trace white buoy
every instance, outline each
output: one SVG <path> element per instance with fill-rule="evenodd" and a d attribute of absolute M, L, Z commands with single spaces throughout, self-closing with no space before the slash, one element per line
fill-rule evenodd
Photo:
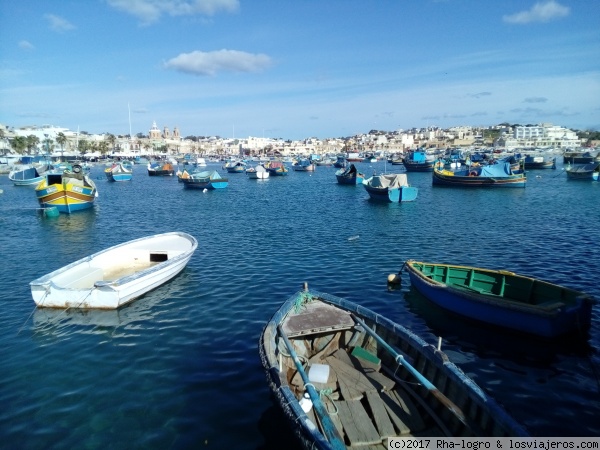
<path fill-rule="evenodd" d="M 389 274 L 387 278 L 388 283 L 393 284 L 397 284 L 401 282 L 401 278 L 399 274 Z"/>
<path fill-rule="evenodd" d="M 204 193 L 208 191 L 207 187 L 206 189 L 205 187 L 203 190 Z"/>

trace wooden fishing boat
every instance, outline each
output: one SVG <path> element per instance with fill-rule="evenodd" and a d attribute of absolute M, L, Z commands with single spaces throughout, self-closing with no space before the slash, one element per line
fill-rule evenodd
<path fill-rule="evenodd" d="M 478 321 L 547 338 L 551 338 L 570 333 L 586 331 L 590 327 L 592 306 L 596 301 L 589 295 L 573 289 L 530 277 L 503 270 L 494 270 L 467 266 L 431 263 L 408 260 L 403 266 L 409 274 L 412 286 L 424 296 L 434 303 L 447 310 Z M 390 275 L 387 281 L 394 282 L 400 279 L 399 275 L 394 276 Z"/>
<path fill-rule="evenodd" d="M 122 163 L 115 163 L 110 167 L 105 169 L 105 175 L 108 181 L 114 182 L 131 181 L 132 179 L 132 167 L 126 165 Z"/>
<path fill-rule="evenodd" d="M 130 302 L 170 280 L 183 270 L 196 249 L 198 244 L 196 239 L 188 233 L 172 232 L 137 239 L 114 246 L 81 259 L 30 282 L 33 299 L 38 307 L 116 309 Z"/>
<path fill-rule="evenodd" d="M 525 155 L 524 160 L 524 166 L 525 170 L 553 169 L 556 169 L 556 157 L 549 157 L 542 155 Z"/>
<path fill-rule="evenodd" d="M 432 185 L 437 186 L 471 187 L 508 188 L 524 188 L 526 185 L 526 174 L 523 170 L 516 173 L 511 169 L 509 162 L 503 162 L 494 164 L 478 166 L 472 166 L 462 169 L 452 171 L 444 168 L 435 167 L 433 172 Z"/>
<path fill-rule="evenodd" d="M 151 162 L 147 164 L 148 176 L 173 176 L 174 172 L 175 172 L 174 168 L 172 164 L 167 162 L 166 163 L 160 162 Z"/>
<path fill-rule="evenodd" d="M 406 156 L 401 159 L 407 172 L 432 172 L 434 165 L 434 160 L 426 155 L 426 153 L 422 151 L 412 151 Z"/>
<path fill-rule="evenodd" d="M 225 189 L 228 185 L 228 179 L 222 177 L 217 171 L 211 170 L 213 171 L 205 171 L 190 173 L 184 172 L 181 178 L 185 188 L 214 190 L 217 189 Z"/>
<path fill-rule="evenodd" d="M 306 172 L 314 172 L 316 167 L 314 163 L 310 160 L 305 158 L 306 159 L 301 159 L 296 163 L 292 165 L 292 167 L 294 171 Z"/>
<path fill-rule="evenodd" d="M 600 167 L 600 163 L 593 162 L 586 164 L 569 164 L 565 169 L 566 174 L 568 179 L 573 180 L 593 180 L 598 181 L 599 177 Z"/>
<path fill-rule="evenodd" d="M 258 164 L 254 167 L 250 167 L 246 169 L 246 173 L 249 179 L 267 179 L 270 175 L 266 168 L 261 164 Z"/>
<path fill-rule="evenodd" d="M 35 190 L 38 201 L 42 208 L 50 208 L 55 207 L 60 213 L 70 213 L 86 209 L 93 207 L 94 202 L 97 196 L 97 188 L 90 176 L 83 173 L 80 165 L 73 165 L 71 170 L 66 170 L 60 173 L 51 172 L 46 174 L 43 180 L 36 186 Z"/>
<path fill-rule="evenodd" d="M 310 290 L 306 287 L 286 300 L 263 329 L 259 342 L 259 354 L 273 395 L 304 447 L 310 449 L 371 448 L 387 449 L 387 438 L 402 436 L 526 436 L 527 432 L 440 351 L 404 327 L 364 307 L 335 296 Z"/>
<path fill-rule="evenodd" d="M 284 164 L 282 161 L 269 161 L 265 163 L 265 167 L 270 174 L 274 176 L 284 176 L 288 175 L 289 171 L 289 170 Z"/>
<path fill-rule="evenodd" d="M 380 175 L 374 175 L 370 178 L 363 181 L 363 185 L 372 200 L 391 202 L 404 202 L 413 201 L 417 198 L 418 192 L 418 188 L 409 185 L 406 174 L 382 174 Z"/>
<path fill-rule="evenodd" d="M 358 170 L 354 164 L 350 164 L 348 167 L 339 169 L 335 173 L 336 179 L 339 184 L 352 185 L 362 184 L 365 178 L 364 174 L 358 171 Z"/>
<path fill-rule="evenodd" d="M 339 169 L 344 168 L 348 165 L 347 164 L 346 157 L 343 155 L 338 155 L 336 160 L 333 164 L 334 167 Z"/>
<path fill-rule="evenodd" d="M 8 178 L 15 186 L 35 186 L 44 180 L 46 173 L 52 170 L 52 166 L 48 164 L 40 167 L 30 166 L 9 171 Z"/>
<path fill-rule="evenodd" d="M 229 173 L 244 173 L 247 165 L 246 162 L 239 160 L 235 160 L 231 161 L 229 161 L 222 167 Z"/>

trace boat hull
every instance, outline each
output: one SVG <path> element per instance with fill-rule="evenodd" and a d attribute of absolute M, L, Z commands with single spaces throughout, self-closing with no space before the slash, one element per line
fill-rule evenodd
<path fill-rule="evenodd" d="M 597 181 L 598 179 L 600 168 L 600 163 L 589 163 L 587 164 L 578 164 L 570 166 L 565 169 L 567 176 L 568 180 L 593 180 Z"/>
<path fill-rule="evenodd" d="M 10 171 L 8 177 L 11 182 L 16 186 L 34 186 L 40 183 L 45 177 L 45 175 L 40 175 L 37 169 L 33 167 L 20 170 Z"/>
<path fill-rule="evenodd" d="M 365 184 L 363 184 L 371 199 L 376 201 L 396 203 L 397 202 L 408 202 L 416 200 L 418 193 L 418 189 L 412 186 L 396 188 L 378 188 Z"/>
<path fill-rule="evenodd" d="M 350 164 L 347 168 L 342 168 L 335 172 L 336 177 L 338 184 L 351 185 L 363 184 L 364 178 L 365 180 L 364 174 L 360 173 L 356 168 L 354 164 Z"/>
<path fill-rule="evenodd" d="M 48 174 L 36 187 L 36 194 L 39 204 L 43 208 L 56 207 L 59 212 L 68 214 L 93 207 L 97 194 L 96 186 L 88 176 L 80 176 L 80 178 L 74 178 L 66 174 Z"/>
<path fill-rule="evenodd" d="M 314 346 L 316 353 L 323 345 L 329 354 L 334 350 L 329 348 L 328 342 L 336 342 L 336 333 L 339 337 L 339 348 L 347 355 L 354 355 L 356 347 L 365 347 L 369 337 L 364 335 L 364 329 L 357 318 L 370 328 L 375 329 L 380 338 L 399 353 L 423 374 L 433 380 L 439 392 L 452 402 L 461 406 L 461 410 L 467 415 L 465 422 L 475 425 L 466 431 L 464 424 L 446 410 L 443 414 L 445 427 L 451 435 L 469 435 L 475 429 L 484 436 L 526 436 L 527 432 L 441 352 L 404 327 L 364 307 L 341 298 L 311 290 L 298 292 L 287 300 L 273 316 L 264 328 L 259 339 L 259 354 L 271 390 L 278 405 L 305 449 L 326 449 L 346 447 L 344 443 L 333 444 L 324 420 L 315 421 L 312 410 L 309 416 L 301 407 L 298 398 L 302 391 L 302 386 L 294 385 L 294 378 L 288 378 L 289 358 L 281 333 L 285 332 L 296 351 L 302 353 L 309 345 Z M 404 380 L 410 376 L 386 349 L 384 345 L 377 343 L 369 347 L 369 353 L 381 362 L 381 374 L 395 371 Z M 328 314 L 318 314 L 318 320 L 306 320 L 302 318 L 303 311 L 298 312 L 298 307 L 308 297 L 312 303 L 316 300 L 324 305 L 316 304 Z M 439 412 L 439 405 L 431 406 L 436 402 L 422 385 L 417 382 L 414 394 L 430 404 L 426 407 Z M 352 433 L 346 427 L 347 423 L 342 416 L 340 399 L 333 402 L 340 411 L 338 433 L 343 428 L 346 438 L 352 440 Z M 337 373 L 337 379 L 341 386 L 340 375 L 330 358 L 324 358 L 324 363 Z M 302 354 L 309 362 L 309 366 L 321 362 L 308 354 Z M 304 322 L 305 328 L 299 330 L 290 325 L 294 319 L 296 325 Z M 379 445 L 385 442 L 384 438 L 378 443 L 376 434 L 370 445 Z M 337 313 L 338 324 L 330 320 Z M 312 367 L 306 367 L 310 378 Z M 387 390 L 379 385 L 379 392 Z M 369 421 L 369 416 L 359 422 Z M 318 389 L 322 385 L 314 381 Z M 345 396 L 345 392 L 340 388 L 341 394 Z M 328 411 L 334 407 L 328 404 Z"/>
<path fill-rule="evenodd" d="M 126 168 L 122 165 L 116 165 L 105 170 L 105 175 L 108 181 L 115 182 L 132 181 L 132 170 Z"/>
<path fill-rule="evenodd" d="M 473 320 L 513 330 L 546 338 L 553 338 L 578 331 L 584 331 L 590 328 L 592 307 L 594 300 L 586 294 L 542 281 L 504 271 L 497 271 L 472 267 L 424 263 L 408 260 L 405 265 L 413 287 L 425 297 L 442 308 Z M 495 284 L 503 294 L 488 295 L 467 284 Z M 446 282 L 440 282 L 438 277 L 446 277 Z M 465 286 L 455 286 L 464 279 Z M 426 273 L 419 268 L 427 266 Z"/>
<path fill-rule="evenodd" d="M 363 185 L 372 200 L 383 202 L 408 202 L 416 200 L 418 193 L 418 188 L 408 185 L 405 174 L 389 174 L 387 175 L 375 175 L 368 179 L 363 181 Z"/>
<path fill-rule="evenodd" d="M 524 188 L 526 185 L 526 173 L 522 173 L 500 177 L 468 176 L 455 175 L 451 172 L 446 170 L 441 170 L 435 169 L 433 171 L 432 184 L 436 186 L 462 187 L 471 188 Z"/>
<path fill-rule="evenodd" d="M 183 270 L 197 247 L 197 242 L 194 237 L 184 233 L 172 232 L 138 239 L 117 245 L 77 261 L 33 281 L 30 284 L 33 299 L 38 307 L 97 309 L 116 309 L 130 302 L 170 280 Z"/>
<path fill-rule="evenodd" d="M 434 166 L 434 162 L 432 161 L 417 162 L 404 159 L 403 163 L 405 168 L 407 172 L 429 172 L 433 171 Z"/>

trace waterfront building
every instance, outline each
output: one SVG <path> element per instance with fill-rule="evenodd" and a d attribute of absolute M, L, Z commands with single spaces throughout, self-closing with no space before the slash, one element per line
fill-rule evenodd
<path fill-rule="evenodd" d="M 508 149 L 521 148 L 558 148 L 563 149 L 580 147 L 582 143 L 575 132 L 566 128 L 547 123 L 543 123 L 535 126 L 520 126 L 514 127 L 511 134 L 506 133 L 501 135 L 497 140 L 494 145 Z"/>

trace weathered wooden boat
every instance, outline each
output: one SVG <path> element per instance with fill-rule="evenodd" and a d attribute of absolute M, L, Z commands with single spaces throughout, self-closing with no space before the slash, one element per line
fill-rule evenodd
<path fill-rule="evenodd" d="M 183 270 L 199 244 L 193 236 L 180 232 L 171 232 L 144 237 L 120 244 L 83 258 L 33 281 L 30 284 L 33 299 L 38 307 L 116 309 L 130 302 L 170 280 Z"/>
<path fill-rule="evenodd" d="M 335 173 L 336 179 L 339 184 L 352 185 L 362 184 L 366 176 L 363 173 L 359 172 L 355 165 L 351 163 L 348 167 L 339 169 Z"/>
<path fill-rule="evenodd" d="M 258 164 L 254 167 L 250 167 L 246 169 L 246 175 L 247 173 L 249 179 L 267 179 L 270 175 L 266 168 L 262 164 Z"/>
<path fill-rule="evenodd" d="M 527 436 L 527 431 L 521 426 L 440 351 L 404 327 L 364 307 L 335 296 L 310 290 L 305 288 L 288 298 L 265 326 L 259 339 L 259 354 L 273 395 L 304 447 L 310 449 L 368 448 L 387 449 L 388 437 L 429 436 Z"/>
<path fill-rule="evenodd" d="M 232 160 L 225 163 L 223 167 L 228 173 L 244 173 L 246 169 L 247 163 L 243 161 L 239 160 Z"/>
<path fill-rule="evenodd" d="M 289 171 L 289 170 L 282 161 L 269 161 L 265 163 L 265 167 L 270 174 L 274 176 L 284 176 L 288 175 Z"/>
<path fill-rule="evenodd" d="M 338 155 L 336 160 L 333 164 L 334 167 L 339 169 L 341 168 L 345 168 L 347 165 L 346 157 L 343 155 Z"/>
<path fill-rule="evenodd" d="M 42 208 L 50 208 L 55 207 L 61 213 L 70 213 L 86 209 L 93 207 L 94 202 L 97 196 L 97 188 L 90 176 L 83 173 L 81 166 L 77 165 L 73 165 L 71 170 L 66 170 L 60 173 L 51 172 L 47 173 L 42 181 L 36 186 L 35 191 L 39 203 Z"/>
<path fill-rule="evenodd" d="M 524 188 L 526 185 L 526 174 L 523 170 L 516 173 L 512 171 L 509 161 L 495 164 L 476 166 L 472 166 L 462 169 L 453 171 L 436 167 L 433 171 L 432 184 L 436 186 L 477 187 L 504 188 Z"/>
<path fill-rule="evenodd" d="M 599 177 L 600 167 L 600 163 L 596 162 L 585 164 L 569 164 L 565 169 L 566 174 L 568 179 L 575 180 L 593 180 L 598 181 Z"/>
<path fill-rule="evenodd" d="M 228 179 L 222 177 L 217 171 L 214 170 L 210 171 L 204 171 L 191 173 L 181 177 L 181 181 L 183 182 L 185 188 L 214 190 L 217 189 L 225 189 L 228 185 Z"/>
<path fill-rule="evenodd" d="M 174 168 L 172 164 L 168 162 L 151 162 L 147 164 L 148 176 L 173 176 L 174 172 L 175 172 Z"/>
<path fill-rule="evenodd" d="M 292 165 L 292 167 L 294 171 L 306 172 L 314 172 L 316 167 L 314 163 L 309 159 L 304 158 L 306 159 L 301 159 L 296 163 Z"/>
<path fill-rule="evenodd" d="M 427 156 L 425 152 L 421 151 L 413 151 L 401 159 L 407 172 L 432 172 L 434 164 L 434 159 Z"/>
<path fill-rule="evenodd" d="M 553 169 L 556 169 L 556 157 L 550 157 L 542 155 L 525 155 L 524 160 L 524 166 L 525 170 Z"/>
<path fill-rule="evenodd" d="M 372 200 L 391 202 L 407 202 L 416 200 L 418 193 L 418 188 L 408 185 L 407 174 L 383 174 L 379 175 L 374 175 L 370 178 L 364 180 L 363 185 Z"/>
<path fill-rule="evenodd" d="M 563 154 L 563 161 L 566 165 L 567 163 L 574 164 L 589 164 L 594 162 L 600 153 L 593 154 L 592 152 L 588 151 L 579 150 L 575 151 L 567 149 Z"/>
<path fill-rule="evenodd" d="M 8 178 L 15 186 L 35 186 L 45 179 L 45 174 L 53 169 L 52 165 L 48 164 L 37 167 L 32 165 L 22 168 L 9 171 Z"/>
<path fill-rule="evenodd" d="M 457 265 L 430 263 L 408 260 L 403 267 L 408 272 L 412 286 L 424 296 L 434 303 L 447 310 L 478 321 L 547 338 L 552 338 L 570 333 L 586 331 L 590 327 L 592 306 L 596 301 L 589 295 L 573 289 L 530 277 L 503 270 L 496 270 Z M 400 275 L 389 275 L 388 281 L 395 282 L 400 280 Z"/>
<path fill-rule="evenodd" d="M 115 182 L 131 181 L 133 172 L 132 167 L 119 162 L 120 163 L 114 163 L 112 166 L 105 169 L 105 175 L 108 181 Z"/>

